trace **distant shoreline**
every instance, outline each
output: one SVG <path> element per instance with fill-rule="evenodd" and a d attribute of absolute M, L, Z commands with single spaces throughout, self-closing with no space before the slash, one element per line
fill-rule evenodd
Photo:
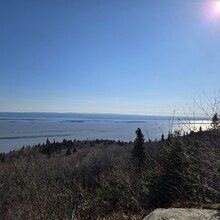
<path fill-rule="evenodd" d="M 5 120 L 15 118 L 18 120 L 22 118 L 27 118 L 30 120 L 37 118 L 37 119 L 42 118 L 40 119 L 47 118 L 68 118 L 97 119 L 124 119 L 131 118 L 129 119 L 148 120 L 199 120 L 210 120 L 210 118 L 206 117 L 191 117 L 181 116 L 153 115 L 148 115 L 130 114 L 126 114 L 106 113 L 68 113 L 48 112 L 0 112 L 0 120 Z"/>

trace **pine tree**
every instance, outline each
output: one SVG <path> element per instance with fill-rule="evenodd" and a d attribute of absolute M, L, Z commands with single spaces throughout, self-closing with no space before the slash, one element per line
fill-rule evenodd
<path fill-rule="evenodd" d="M 47 137 L 46 144 L 46 153 L 48 158 L 52 157 L 51 156 L 51 145 L 49 140 Z"/>
<path fill-rule="evenodd" d="M 163 142 L 165 141 L 164 134 L 162 134 L 161 139 L 162 143 Z"/>
<path fill-rule="evenodd" d="M 73 153 L 76 153 L 77 151 L 75 146 L 73 149 Z"/>
<path fill-rule="evenodd" d="M 219 124 L 220 120 L 219 121 L 218 115 L 219 114 L 215 113 L 212 119 L 212 124 L 214 128 L 217 128 Z"/>
<path fill-rule="evenodd" d="M 71 154 L 71 150 L 69 146 L 67 147 L 66 156 L 70 156 Z"/>
<path fill-rule="evenodd" d="M 50 145 L 50 142 L 48 138 L 47 137 L 46 144 L 47 146 Z"/>
<path fill-rule="evenodd" d="M 163 205 L 169 205 L 175 202 L 179 199 L 188 199 L 192 193 L 190 186 L 189 188 L 190 183 L 189 164 L 187 150 L 187 146 L 178 138 L 176 138 L 169 142 L 164 146 L 160 161 L 160 168 L 162 172 L 158 183 L 153 186 L 161 190 L 156 193 L 156 190 L 154 193 L 159 201 L 158 204 Z"/>
<path fill-rule="evenodd" d="M 134 162 L 135 166 L 136 166 L 139 173 L 140 174 L 143 170 L 145 166 L 146 158 L 146 154 L 144 146 L 144 136 L 140 128 L 139 127 L 136 131 L 136 138 L 134 142 L 134 147 L 132 151 L 132 158 Z"/>

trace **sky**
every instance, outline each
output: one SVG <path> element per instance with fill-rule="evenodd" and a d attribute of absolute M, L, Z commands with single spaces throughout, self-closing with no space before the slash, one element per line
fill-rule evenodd
<path fill-rule="evenodd" d="M 218 0 L 61 0 L 0 0 L 0 112 L 67 112 L 100 113 L 138 114 L 153 115 L 169 115 L 175 110 L 181 114 L 183 108 L 204 93 L 208 96 L 212 96 L 214 91 L 219 90 L 220 80 L 220 8 Z"/>

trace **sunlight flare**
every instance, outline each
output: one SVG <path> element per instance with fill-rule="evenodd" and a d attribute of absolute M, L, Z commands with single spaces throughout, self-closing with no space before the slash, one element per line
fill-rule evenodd
<path fill-rule="evenodd" d="M 216 23 L 217 24 L 219 23 L 220 15 L 220 0 L 211 0 L 213 1 L 206 2 L 204 5 L 204 12 L 206 20 L 212 23 Z"/>
<path fill-rule="evenodd" d="M 220 14 L 220 1 L 218 0 L 216 3 L 216 9 Z"/>

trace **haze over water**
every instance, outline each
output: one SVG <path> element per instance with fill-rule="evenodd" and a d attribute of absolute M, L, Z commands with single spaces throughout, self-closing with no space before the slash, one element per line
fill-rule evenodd
<path fill-rule="evenodd" d="M 184 121 L 183 117 L 180 122 L 177 116 L 174 120 L 170 117 L 164 116 L 148 116 L 128 115 L 106 114 L 76 114 L 46 113 L 0 113 L 0 152 L 7 152 L 14 149 L 18 149 L 23 146 L 33 145 L 45 142 L 47 138 L 52 141 L 61 141 L 65 139 L 89 140 L 102 139 L 129 141 L 133 141 L 135 138 L 135 131 L 137 128 L 141 128 L 145 136 L 145 141 L 159 139 L 163 133 L 166 137 L 169 131 L 174 131 L 178 129 L 184 129 L 185 131 L 189 131 L 188 126 L 193 130 L 197 130 L 201 126 L 205 129 L 209 127 L 210 122 L 199 119 L 192 120 L 190 126 L 188 121 Z"/>

